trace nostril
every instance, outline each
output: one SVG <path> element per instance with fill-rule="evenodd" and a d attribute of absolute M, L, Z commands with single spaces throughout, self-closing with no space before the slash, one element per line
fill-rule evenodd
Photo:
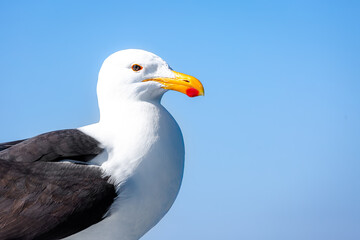
<path fill-rule="evenodd" d="M 182 80 L 188 83 L 191 81 L 186 80 Z"/>

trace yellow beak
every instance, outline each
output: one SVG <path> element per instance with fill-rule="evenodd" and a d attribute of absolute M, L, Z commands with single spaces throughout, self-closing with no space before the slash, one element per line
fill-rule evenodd
<path fill-rule="evenodd" d="M 174 71 L 172 72 L 175 74 L 175 78 L 155 78 L 143 80 L 143 82 L 151 81 L 155 81 L 160 83 L 164 86 L 161 88 L 165 89 L 174 90 L 185 94 L 189 96 L 190 97 L 203 96 L 204 94 L 204 89 L 202 84 L 199 80 L 192 76 Z"/>

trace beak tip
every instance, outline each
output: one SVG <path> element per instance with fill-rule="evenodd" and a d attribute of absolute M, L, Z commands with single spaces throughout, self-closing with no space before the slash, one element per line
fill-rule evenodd
<path fill-rule="evenodd" d="M 186 95 L 190 97 L 204 96 L 204 91 L 202 90 L 200 91 L 194 88 L 188 88 L 186 91 Z"/>

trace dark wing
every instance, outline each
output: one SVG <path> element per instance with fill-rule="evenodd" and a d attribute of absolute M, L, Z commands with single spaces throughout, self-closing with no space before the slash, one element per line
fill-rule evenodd
<path fill-rule="evenodd" d="M 65 237 L 77 232 L 101 220 L 116 196 L 115 187 L 111 184 L 98 167 L 68 163 L 34 162 L 36 163 L 0 161 L 0 239 L 57 239 Z"/>
<path fill-rule="evenodd" d="M 0 144 L 0 151 L 4 150 L 21 142 L 25 140 L 18 140 L 16 141 L 15 141 L 3 143 Z"/>
<path fill-rule="evenodd" d="M 0 159 L 11 161 L 24 162 L 47 161 L 58 161 L 62 159 L 72 159 L 80 161 L 87 161 L 100 153 L 103 149 L 99 146 L 99 142 L 93 138 L 76 129 L 68 129 L 66 130 L 62 130 L 45 133 L 35 137 L 23 140 L 0 144 Z"/>
<path fill-rule="evenodd" d="M 74 159 L 80 161 L 87 161 L 98 154 L 103 150 L 96 140 L 78 130 L 70 129 L 46 133 L 30 139 L 0 144 L 0 239 L 57 239 L 68 236 L 85 228 L 101 220 L 116 196 L 115 188 L 104 175 L 100 168 L 94 166 L 78 165 L 72 163 L 56 162 L 63 159 Z"/>

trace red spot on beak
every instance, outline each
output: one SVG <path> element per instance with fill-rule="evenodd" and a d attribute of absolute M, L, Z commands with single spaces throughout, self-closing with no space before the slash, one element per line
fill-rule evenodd
<path fill-rule="evenodd" d="M 186 94 L 190 97 L 195 97 L 199 95 L 199 91 L 197 89 L 193 88 L 189 88 L 186 90 Z"/>

